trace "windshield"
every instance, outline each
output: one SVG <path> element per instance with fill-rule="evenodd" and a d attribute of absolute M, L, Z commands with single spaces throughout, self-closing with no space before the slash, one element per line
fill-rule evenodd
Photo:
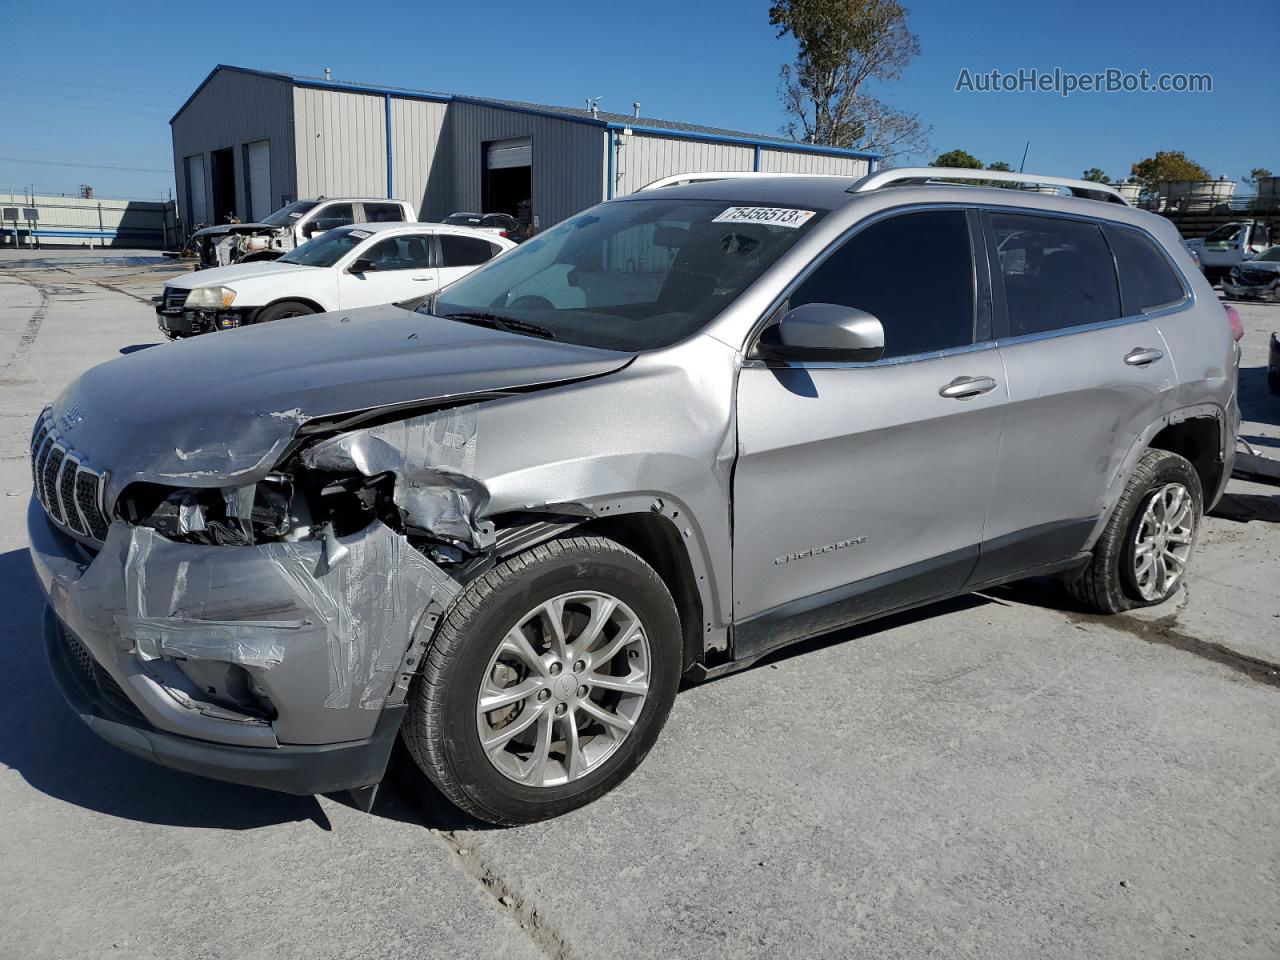
<path fill-rule="evenodd" d="M 331 267 L 350 251 L 368 239 L 370 232 L 365 230 L 333 229 L 300 245 L 287 255 L 280 257 L 278 262 L 320 267 Z"/>
<path fill-rule="evenodd" d="M 544 336 L 575 343 L 627 351 L 647 350 L 669 345 L 697 331 L 728 305 L 822 216 L 819 211 L 732 204 L 724 201 L 649 199 L 608 202 L 572 217 L 444 289 L 435 300 L 432 312 L 439 316 L 483 314 L 489 319 L 516 321 L 512 328 L 538 328 Z"/>
<path fill-rule="evenodd" d="M 274 226 L 282 226 L 291 224 L 316 206 L 319 201 L 311 200 L 297 200 L 285 206 L 266 217 L 262 223 Z"/>
<path fill-rule="evenodd" d="M 1230 223 L 1216 229 L 1207 235 L 1205 239 L 1206 243 L 1227 242 L 1235 240 L 1237 235 L 1241 228 L 1242 224 L 1238 223 Z"/>
<path fill-rule="evenodd" d="M 1254 258 L 1254 262 L 1260 261 L 1275 262 L 1280 262 L 1280 245 L 1271 247 Z"/>

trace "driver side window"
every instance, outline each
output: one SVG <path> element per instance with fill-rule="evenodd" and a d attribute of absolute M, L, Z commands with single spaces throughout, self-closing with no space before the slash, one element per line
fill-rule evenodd
<path fill-rule="evenodd" d="M 354 215 L 351 203 L 335 203 L 323 207 L 308 224 L 306 230 L 317 233 L 354 223 Z"/>
<path fill-rule="evenodd" d="M 874 223 L 847 240 L 798 287 L 789 300 L 790 309 L 809 303 L 832 303 L 868 311 L 882 322 L 885 338 L 884 358 L 908 356 L 968 345 L 974 342 L 976 300 L 974 265 L 966 213 L 961 210 L 936 210 L 902 214 Z"/>
<path fill-rule="evenodd" d="M 374 245 L 365 256 L 380 271 L 386 271 L 427 268 L 431 266 L 430 257 L 430 237 L 423 235 L 409 235 L 389 238 L 381 241 Z"/>

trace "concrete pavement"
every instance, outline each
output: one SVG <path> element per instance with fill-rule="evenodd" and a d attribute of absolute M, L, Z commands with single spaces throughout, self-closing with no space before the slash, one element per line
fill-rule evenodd
<path fill-rule="evenodd" d="M 175 268 L 157 258 L 76 252 L 0 260 L 0 730 L 0 956 L 43 957 L 840 957 L 1276 957 L 1280 941 L 1280 686 L 1268 664 L 1280 664 L 1280 491 L 1235 483 L 1220 516 L 1208 518 L 1185 596 L 1143 615 L 1101 619 L 1073 613 L 1052 587 L 1032 583 L 952 602 L 805 644 L 751 670 L 683 691 L 657 747 L 633 777 L 598 803 L 552 823 L 490 831 L 455 814 L 406 768 L 365 816 L 341 798 L 294 798 L 192 778 L 138 761 L 99 742 L 64 706 L 48 678 L 38 638 L 39 597 L 25 552 L 28 430 L 39 407 L 86 366 L 160 341 L 148 301 Z M 1244 436 L 1280 454 L 1280 400 L 1265 393 L 1265 335 L 1280 327 L 1280 306 L 1245 306 Z"/>

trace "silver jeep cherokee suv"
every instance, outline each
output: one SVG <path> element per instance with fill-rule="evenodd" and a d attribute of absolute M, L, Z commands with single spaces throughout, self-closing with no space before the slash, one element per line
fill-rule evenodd
<path fill-rule="evenodd" d="M 913 169 L 876 173 L 856 183 L 833 177 L 732 177 L 643 190 L 578 214 L 451 286 L 415 311 L 390 305 L 252 327 L 128 355 L 87 371 L 40 415 L 32 440 L 31 553 L 49 604 L 45 635 L 53 671 L 68 700 L 94 730 L 121 748 L 179 770 L 301 794 L 349 789 L 370 804 L 398 732 L 419 766 L 451 801 L 485 821 L 511 824 L 555 816 L 598 797 L 630 774 L 654 743 L 680 683 L 738 669 L 787 644 L 869 618 L 1029 575 L 1058 574 L 1084 607 L 1110 613 L 1167 599 L 1182 581 L 1201 518 L 1228 481 L 1237 429 L 1237 350 L 1225 311 L 1166 220 L 1131 208 L 1105 186 L 1040 178 L 1072 196 L 939 183 L 972 172 Z"/>

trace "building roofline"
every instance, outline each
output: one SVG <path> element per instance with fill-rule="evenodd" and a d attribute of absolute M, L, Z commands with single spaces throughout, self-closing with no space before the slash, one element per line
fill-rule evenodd
<path fill-rule="evenodd" d="M 549 109 L 540 109 L 536 105 L 514 104 L 496 99 L 322 79 L 223 64 L 217 64 L 169 120 L 171 125 L 203 90 L 218 72 L 224 70 L 286 82 L 294 86 L 443 103 L 455 102 L 560 120 L 610 131 L 630 130 L 635 133 L 704 142 L 732 144 L 784 151 L 846 157 L 871 161 L 882 159 L 882 155 L 850 148 L 822 145 L 759 136 L 646 125 L 642 122 L 634 124 Z"/>

